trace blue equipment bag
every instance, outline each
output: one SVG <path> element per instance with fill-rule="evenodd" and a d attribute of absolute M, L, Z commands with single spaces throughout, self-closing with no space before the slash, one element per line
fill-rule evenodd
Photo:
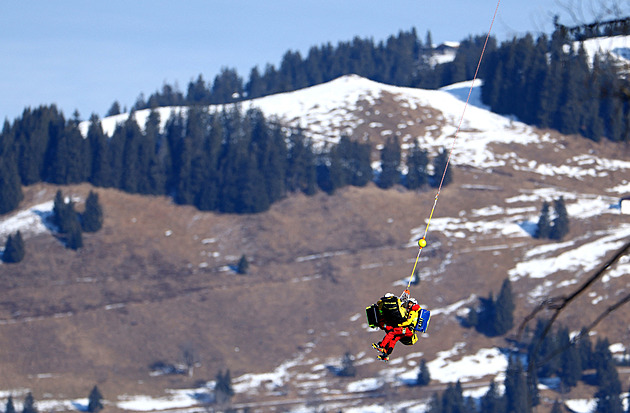
<path fill-rule="evenodd" d="M 430 319 L 430 311 L 425 309 L 420 309 L 420 312 L 418 317 L 418 321 L 414 329 L 416 331 L 423 333 L 425 333 L 428 327 Z"/>

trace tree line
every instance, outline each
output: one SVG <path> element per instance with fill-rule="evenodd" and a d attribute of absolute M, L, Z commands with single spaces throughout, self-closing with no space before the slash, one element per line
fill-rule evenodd
<path fill-rule="evenodd" d="M 279 93 L 291 91 L 327 82 L 344 75 L 355 74 L 383 83 L 404 86 L 434 88 L 472 77 L 484 38 L 462 42 L 460 55 L 456 63 L 437 67 L 430 62 L 434 49 L 430 30 L 422 42 L 414 28 L 388 37 L 386 41 L 376 42 L 372 39 L 355 37 L 352 41 L 340 42 L 335 46 L 330 43 L 311 47 L 305 57 L 298 51 L 286 51 L 277 67 L 268 63 L 262 71 L 258 66 L 252 68 L 246 81 L 235 69 L 225 67 L 211 82 L 205 80 L 201 74 L 194 80 L 188 83 L 185 93 L 172 85 L 164 84 L 161 89 L 146 97 L 142 93 L 133 106 L 135 110 L 165 106 L 177 106 L 223 104 Z M 120 113 L 120 104 L 114 101 L 107 115 L 114 115 Z M 492 40 L 491 49 L 496 42 Z M 462 56 L 469 54 L 469 58 Z"/>
<path fill-rule="evenodd" d="M 590 60 L 582 42 L 576 48 L 564 30 L 557 30 L 549 37 L 543 34 L 535 40 L 531 34 L 505 42 L 489 53 L 483 73 L 482 99 L 495 113 L 516 115 L 523 122 L 543 128 L 553 128 L 565 134 L 579 134 L 594 141 L 606 139 L 616 142 L 630 142 L 630 86 L 628 78 L 621 75 L 620 66 L 607 55 L 598 54 Z"/>
<path fill-rule="evenodd" d="M 383 165 L 381 172 L 374 172 L 371 165 L 372 146 L 368 143 L 359 143 L 344 135 L 337 144 L 316 150 L 311 139 L 299 129 L 287 131 L 280 125 L 266 119 L 259 109 L 251 109 L 244 112 L 235 104 L 216 112 L 192 106 L 186 114 L 173 113 L 161 130 L 159 113 L 152 110 L 144 125 L 139 125 L 132 113 L 128 120 L 117 126 L 111 138 L 104 134 L 98 117 L 93 116 L 85 138 L 80 134 L 77 118 L 68 120 L 53 106 L 25 110 L 23 116 L 10 124 L 6 121 L 0 140 L 0 215 L 16 208 L 22 198 L 22 186 L 42 182 L 65 184 L 88 182 L 98 187 L 112 187 L 131 193 L 171 196 L 177 204 L 195 205 L 199 210 L 232 213 L 254 213 L 267 210 L 271 204 L 291 193 L 300 192 L 311 195 L 321 190 L 330 194 L 345 186 L 363 186 L 375 179 L 381 189 L 402 183 L 413 190 L 434 183 L 433 175 L 442 174 L 446 164 L 445 151 L 434 158 L 434 174 L 430 174 L 428 153 L 416 145 L 412 150 L 408 162 L 410 171 L 403 177 L 401 149 L 397 139 L 391 139 L 380 152 Z M 72 234 L 71 228 L 62 225 L 62 232 Z"/>
<path fill-rule="evenodd" d="M 90 392 L 88 396 L 88 404 L 85 411 L 92 413 L 97 413 L 104 408 L 103 401 L 103 397 L 97 386 L 95 385 Z M 28 392 L 24 399 L 23 406 L 21 413 L 38 413 L 38 411 L 33 393 Z M 9 395 L 5 407 L 4 413 L 18 413 L 15 407 L 12 395 Z"/>
<path fill-rule="evenodd" d="M 551 36 L 544 34 L 536 38 L 529 34 L 498 44 L 493 36 L 489 39 L 478 77 L 483 80 L 482 99 L 495 113 L 515 115 L 524 122 L 543 128 L 552 128 L 566 134 L 579 134 L 596 141 L 604 138 L 617 142 L 630 141 L 630 86 L 619 65 L 606 54 L 598 54 L 590 61 L 581 42 L 578 47 L 572 46 L 576 38 L 581 41 L 604 34 L 628 34 L 628 19 L 612 21 L 581 26 L 572 30 L 558 24 Z M 162 106 L 222 104 L 295 90 L 329 81 L 343 75 L 356 74 L 380 82 L 394 85 L 432 89 L 473 78 L 485 40 L 484 36 L 469 37 L 460 42 L 454 60 L 439 64 L 433 63 L 431 59 L 435 52 L 429 31 L 424 42 L 418 37 L 416 29 L 390 36 L 385 42 L 376 43 L 370 39 L 356 38 L 349 42 L 341 42 L 336 46 L 327 44 L 311 48 L 305 58 L 298 52 L 286 51 L 278 68 L 268 64 L 263 72 L 254 66 L 246 82 L 234 69 L 225 68 L 210 82 L 206 82 L 201 75 L 189 83 L 186 94 L 167 84 L 147 98 L 141 95 L 134 106 L 135 110 Z M 115 101 L 108 114 L 120 113 L 120 105 Z M 579 37 L 573 32 L 579 28 Z"/>
<path fill-rule="evenodd" d="M 630 406 L 624 410 L 622 385 L 616 367 L 616 363 L 610 351 L 610 344 L 607 339 L 598 339 L 594 347 L 588 337 L 578 341 L 576 345 L 570 345 L 569 329 L 561 327 L 546 336 L 536 355 L 537 360 L 544 360 L 534 373 L 533 388 L 528 384 L 526 368 L 522 360 L 527 357 L 532 357 L 533 345 L 543 334 L 547 323 L 539 319 L 534 331 L 530 332 L 531 340 L 525 347 L 526 352 L 522 354 L 514 353 L 509 355 L 504 384 L 504 389 L 502 393 L 497 384 L 492 381 L 487 392 L 479 399 L 475 400 L 471 397 L 464 397 L 461 382 L 449 384 L 446 390 L 440 394 L 435 393 L 430 400 L 427 412 L 432 413 L 531 413 L 534 407 L 540 404 L 540 398 L 537 391 L 538 381 L 544 379 L 551 383 L 555 378 L 558 383 L 554 388 L 560 395 L 565 394 L 581 381 L 596 387 L 594 396 L 596 403 L 595 413 L 630 413 Z M 556 400 L 551 411 L 557 413 L 565 411 L 560 402 Z"/>

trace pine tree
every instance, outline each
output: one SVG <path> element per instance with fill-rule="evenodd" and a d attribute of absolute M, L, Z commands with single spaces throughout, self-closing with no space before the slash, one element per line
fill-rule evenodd
<path fill-rule="evenodd" d="M 496 311 L 496 304 L 492 291 L 487 298 L 479 297 L 480 303 L 480 307 L 477 311 L 477 322 L 476 327 L 479 332 L 488 336 L 496 336 L 497 334 L 495 329 Z"/>
<path fill-rule="evenodd" d="M 480 413 L 501 413 L 505 412 L 505 406 L 503 397 L 500 394 L 496 384 L 494 380 L 492 380 L 489 387 L 487 392 L 482 397 L 480 401 Z"/>
<path fill-rule="evenodd" d="M 25 253 L 24 243 L 21 234 L 19 230 L 12 237 L 10 234 L 6 242 L 5 249 L 3 254 L 2 259 L 5 263 L 17 263 L 22 261 L 24 257 Z"/>
<path fill-rule="evenodd" d="M 553 221 L 549 236 L 552 240 L 562 240 L 569 231 L 569 220 L 567 211 L 565 205 L 564 199 L 565 198 L 561 197 L 554 201 L 554 209 L 556 216 Z"/>
<path fill-rule="evenodd" d="M 415 141 L 414 145 L 411 149 L 408 158 L 407 164 L 408 170 L 406 178 L 406 187 L 411 190 L 421 188 L 429 183 L 428 164 L 429 163 L 428 158 L 427 151 L 421 149 L 417 141 Z"/>
<path fill-rule="evenodd" d="M 495 303 L 494 322 L 494 330 L 497 335 L 503 335 L 513 327 L 513 313 L 515 309 L 515 306 L 512 293 L 510 279 L 504 279 L 500 292 Z"/>
<path fill-rule="evenodd" d="M 248 273 L 249 265 L 249 263 L 246 256 L 243 254 L 239 260 L 237 266 L 236 272 L 239 274 L 243 274 L 243 275 Z"/>
<path fill-rule="evenodd" d="M 13 159 L 9 154 L 4 154 L 0 151 L 0 215 L 14 210 L 19 204 L 23 197 L 20 177 L 18 173 L 17 168 Z"/>
<path fill-rule="evenodd" d="M 425 359 L 421 359 L 418 374 L 416 380 L 416 385 L 423 386 L 425 386 L 429 384 L 431 380 L 430 373 L 428 367 L 427 368 Z"/>
<path fill-rule="evenodd" d="M 557 400 L 556 400 L 553 405 L 550 413 L 563 413 L 563 404 Z"/>
<path fill-rule="evenodd" d="M 560 377 L 562 384 L 570 388 L 576 386 L 582 375 L 582 370 L 580 354 L 576 346 L 571 344 L 569 333 L 568 329 L 563 327 L 558 330 L 558 347 L 565 350 L 561 353 L 560 372 Z"/>
<path fill-rule="evenodd" d="M 103 409 L 103 405 L 102 401 L 103 397 L 99 390 L 96 384 L 91 391 L 88 398 L 88 406 L 87 410 L 91 413 L 96 413 Z"/>
<path fill-rule="evenodd" d="M 447 164 L 449 156 L 448 152 L 446 150 L 442 149 L 434 159 L 433 162 L 433 168 L 434 170 L 431 181 L 431 186 L 436 188 L 440 186 L 440 182 L 444 187 L 452 182 L 452 168 L 446 168 L 449 166 Z"/>
<path fill-rule="evenodd" d="M 216 375 L 215 394 L 215 402 L 219 404 L 224 404 L 229 402 L 234 394 L 234 391 L 232 386 L 230 372 L 228 368 L 224 374 L 220 371 Z"/>
<path fill-rule="evenodd" d="M 548 238 L 551 230 L 550 220 L 549 213 L 549 205 L 547 202 L 543 202 L 543 204 L 534 236 L 534 238 L 543 239 Z"/>
<path fill-rule="evenodd" d="M 54 199 L 53 214 L 53 221 L 60 233 L 68 233 L 73 227 L 75 223 L 78 223 L 78 217 L 76 212 L 74 209 L 74 203 L 71 199 L 66 203 L 61 190 L 58 190 Z"/>
<path fill-rule="evenodd" d="M 66 246 L 71 249 L 76 250 L 83 246 L 83 241 L 81 227 L 80 223 L 75 219 L 71 223 L 67 233 L 67 237 Z"/>
<path fill-rule="evenodd" d="M 582 338 L 578 340 L 577 344 L 577 348 L 580 359 L 580 365 L 584 371 L 585 370 L 594 368 L 592 344 L 590 340 L 587 336 L 580 334 Z"/>
<path fill-rule="evenodd" d="M 101 229 L 103 222 L 103 211 L 101 206 L 99 202 L 98 195 L 92 191 L 90 191 L 85 203 L 85 210 L 81 217 L 81 227 L 83 231 L 88 232 L 95 232 Z"/>
<path fill-rule="evenodd" d="M 91 157 L 92 161 L 91 166 L 91 171 L 88 180 L 94 185 L 103 187 L 108 186 L 111 181 L 110 170 L 110 166 L 108 156 L 108 138 L 104 133 L 99 119 L 97 115 L 93 115 L 90 119 L 90 124 L 88 129 L 87 138 L 91 152 L 92 152 Z"/>
<path fill-rule="evenodd" d="M 442 407 L 442 398 L 436 393 L 434 393 L 431 398 L 428 405 L 428 409 L 427 412 L 430 413 L 441 413 L 443 412 Z"/>
<path fill-rule="evenodd" d="M 25 398 L 22 413 L 38 413 L 33 396 L 31 392 L 29 392 Z"/>
<path fill-rule="evenodd" d="M 621 388 L 621 384 L 614 360 L 609 348 L 609 343 L 607 339 L 601 339 L 597 341 L 595 348 L 595 356 L 596 380 L 598 389 L 595 395 L 597 405 L 595 413 L 623 413 L 622 403 L 620 398 Z"/>
<path fill-rule="evenodd" d="M 356 374 L 356 368 L 354 365 L 354 357 L 348 352 L 346 352 L 342 360 L 342 365 L 339 371 L 338 375 L 344 377 L 354 377 Z"/>
<path fill-rule="evenodd" d="M 117 115 L 121 113 L 121 109 L 120 104 L 118 101 L 114 101 L 114 102 L 108 111 L 107 110 L 106 116 L 113 116 Z"/>
<path fill-rule="evenodd" d="M 449 384 L 447 388 L 442 395 L 442 413 L 467 413 L 465 407 L 461 384 L 459 380 L 455 385 Z"/>
<path fill-rule="evenodd" d="M 506 373 L 505 384 L 505 395 L 506 411 L 516 413 L 531 413 L 531 403 L 528 396 L 527 380 L 520 361 L 516 357 L 510 356 Z"/>
<path fill-rule="evenodd" d="M 400 170 L 401 154 L 399 142 L 397 137 L 391 138 L 390 136 L 381 151 L 381 171 L 377 183 L 380 188 L 385 189 L 389 188 L 400 182 Z"/>
<path fill-rule="evenodd" d="M 289 147 L 287 163 L 286 182 L 286 188 L 290 191 L 300 191 L 308 195 L 313 195 L 316 190 L 316 161 L 312 146 L 312 140 L 305 137 L 301 131 L 297 131 L 289 136 Z"/>
<path fill-rule="evenodd" d="M 13 398 L 10 394 L 7 400 L 5 411 L 5 413 L 16 413 L 15 407 L 14 405 Z"/>

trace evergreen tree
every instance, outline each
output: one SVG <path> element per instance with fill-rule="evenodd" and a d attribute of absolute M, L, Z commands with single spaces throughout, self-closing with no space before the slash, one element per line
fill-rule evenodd
<path fill-rule="evenodd" d="M 503 397 L 500 394 L 496 384 L 494 380 L 492 380 L 489 387 L 488 391 L 482 397 L 480 401 L 480 413 L 501 413 L 505 412 L 505 406 Z"/>
<path fill-rule="evenodd" d="M 102 401 L 103 397 L 99 390 L 96 384 L 91 391 L 88 398 L 88 412 L 92 413 L 96 413 L 103 409 L 103 405 Z"/>
<path fill-rule="evenodd" d="M 186 98 L 186 102 L 189 104 L 206 104 L 206 105 L 210 103 L 210 90 L 206 87 L 206 83 L 201 74 L 200 74 L 195 82 L 190 82 L 188 86 Z"/>
<path fill-rule="evenodd" d="M 160 113 L 152 109 L 145 123 L 143 138 L 140 143 L 138 151 L 138 164 L 139 168 L 138 175 L 138 192 L 144 194 L 158 195 L 165 193 L 165 184 L 166 180 L 164 168 L 158 153 L 160 143 L 162 139 L 160 131 Z"/>
<path fill-rule="evenodd" d="M 16 411 L 14 405 L 13 398 L 10 394 L 7 400 L 5 411 L 5 413 L 16 413 Z"/>
<path fill-rule="evenodd" d="M 338 187 L 349 185 L 361 187 L 367 185 L 372 179 L 373 174 L 370 157 L 371 149 L 369 144 L 350 140 L 347 136 L 342 136 L 339 143 L 331 150 L 331 178 Z M 336 167 L 338 162 L 338 168 Z"/>
<path fill-rule="evenodd" d="M 609 343 L 607 339 L 599 339 L 596 344 L 594 357 L 595 359 L 596 377 L 596 381 L 599 389 L 596 395 L 597 398 L 610 398 L 610 396 L 618 396 L 621 392 L 621 385 L 615 363 L 609 348 Z"/>
<path fill-rule="evenodd" d="M 66 202 L 62 193 L 61 190 L 58 190 L 54 199 L 53 214 L 53 221 L 60 233 L 68 233 L 78 220 L 77 214 L 74 208 L 74 202 L 70 200 Z"/>
<path fill-rule="evenodd" d="M 509 279 L 504 279 L 500 292 L 495 303 L 494 320 L 494 330 L 497 335 L 503 335 L 513 327 L 513 314 L 515 307 L 510 283 Z"/>
<path fill-rule="evenodd" d="M 543 239 L 548 238 L 551 230 L 550 220 L 549 213 L 549 205 L 547 202 L 543 202 L 543 204 L 534 236 L 534 238 Z"/>
<path fill-rule="evenodd" d="M 416 385 L 423 386 L 425 386 L 429 384 L 431 380 L 430 373 L 428 367 L 427 368 L 425 359 L 421 359 L 418 374 L 416 380 Z"/>
<path fill-rule="evenodd" d="M 99 119 L 97 115 L 93 115 L 90 119 L 90 124 L 88 129 L 87 138 L 89 142 L 89 146 L 92 152 L 91 159 L 92 159 L 91 170 L 88 180 L 95 186 L 107 186 L 111 182 L 108 153 L 108 138 L 104 133 Z"/>
<path fill-rule="evenodd" d="M 487 298 L 480 297 L 480 307 L 477 311 L 477 321 L 476 328 L 479 332 L 488 336 L 493 336 L 497 335 L 495 329 L 496 311 L 496 307 L 493 293 L 491 291 Z"/>
<path fill-rule="evenodd" d="M 505 384 L 505 395 L 506 411 L 516 413 L 531 413 L 531 401 L 529 400 L 526 376 L 520 361 L 515 357 L 510 356 L 506 373 Z"/>
<path fill-rule="evenodd" d="M 561 354 L 560 377 L 562 384 L 570 388 L 576 386 L 582 375 L 582 370 L 580 354 L 576 346 L 571 344 L 569 333 L 568 329 L 563 327 L 558 330 L 558 348 L 565 349 Z"/>
<path fill-rule="evenodd" d="M 289 137 L 289 146 L 286 177 L 286 188 L 290 191 L 300 191 L 308 195 L 313 195 L 316 190 L 316 160 L 312 148 L 312 141 L 304 136 L 302 132 L 298 131 L 297 133 L 292 133 Z"/>
<path fill-rule="evenodd" d="M 585 370 L 594 368 L 592 344 L 590 340 L 587 336 L 581 335 L 582 338 L 578 340 L 576 347 L 580 358 L 580 365 L 584 371 Z"/>
<path fill-rule="evenodd" d="M 563 404 L 557 400 L 555 400 L 550 413 L 563 413 L 563 407 L 562 409 Z"/>
<path fill-rule="evenodd" d="M 35 402 L 33 396 L 31 392 L 29 392 L 26 396 L 24 402 L 22 413 L 37 413 L 38 411 L 35 405 Z"/>
<path fill-rule="evenodd" d="M 22 189 L 19 175 L 13 159 L 7 154 L 3 154 L 0 150 L 0 215 L 16 209 L 23 197 Z"/>
<path fill-rule="evenodd" d="M 3 262 L 8 263 L 16 263 L 21 262 L 24 257 L 25 253 L 24 243 L 21 234 L 18 230 L 13 236 L 9 235 L 8 239 L 7 239 L 4 252 L 2 258 Z"/>
<path fill-rule="evenodd" d="M 121 172 L 120 189 L 131 193 L 135 193 L 139 192 L 139 183 L 141 179 L 140 154 L 140 147 L 141 143 L 144 139 L 139 126 L 136 121 L 135 112 L 132 112 L 129 117 L 122 126 L 122 139 L 124 139 L 122 157 L 122 164 L 123 168 Z"/>
<path fill-rule="evenodd" d="M 532 338 L 528 348 L 528 354 L 533 358 L 540 360 L 548 360 L 538 369 L 538 375 L 542 377 L 550 377 L 559 373 L 561 369 L 561 359 L 557 354 L 560 349 L 559 337 L 555 331 L 551 330 L 543 337 L 544 332 L 547 328 L 549 321 L 538 319 L 536 325 Z M 539 348 L 535 354 L 534 352 L 536 346 Z"/>
<path fill-rule="evenodd" d="M 44 178 L 45 162 L 46 155 L 50 145 L 51 128 L 53 130 L 64 127 L 65 121 L 64 117 L 57 109 L 55 105 L 49 106 L 41 106 L 33 110 L 27 109 L 24 111 L 22 117 L 16 120 L 12 129 L 14 141 L 14 149 L 17 155 L 16 162 L 23 185 L 29 185 L 40 181 Z"/>
<path fill-rule="evenodd" d="M 381 151 L 381 171 L 377 183 L 380 188 L 385 189 L 389 188 L 400 182 L 400 170 L 401 156 L 400 145 L 397 137 L 389 137 L 382 150 Z"/>
<path fill-rule="evenodd" d="M 103 222 L 103 211 L 101 206 L 99 202 L 98 195 L 92 191 L 90 191 L 85 203 L 85 210 L 81 217 L 81 227 L 83 231 L 88 232 L 95 232 L 101 229 Z"/>
<path fill-rule="evenodd" d="M 428 405 L 428 413 L 442 413 L 442 398 L 436 393 L 434 393 L 431 398 Z"/>
<path fill-rule="evenodd" d="M 473 307 L 469 307 L 468 309 L 468 313 L 465 320 L 464 321 L 464 326 L 467 327 L 478 329 L 479 321 L 479 313 L 477 309 Z"/>
<path fill-rule="evenodd" d="M 449 155 L 446 150 L 442 149 L 434 159 L 433 162 L 433 168 L 434 170 L 431 181 L 431 186 L 436 188 L 440 186 L 440 182 L 444 186 L 448 185 L 452 180 L 452 169 L 448 167 L 447 163 L 448 161 Z"/>
<path fill-rule="evenodd" d="M 249 263 L 246 256 L 243 254 L 239 260 L 237 266 L 236 272 L 239 274 L 243 274 L 243 275 L 248 273 L 249 265 Z"/>
<path fill-rule="evenodd" d="M 317 175 L 317 184 L 320 189 L 330 195 L 334 193 L 339 188 L 346 184 L 342 180 L 343 178 L 341 161 L 339 157 L 339 151 L 332 149 L 327 152 L 320 153 L 317 157 L 316 173 Z"/>
<path fill-rule="evenodd" d="M 215 77 L 211 90 L 211 103 L 231 103 L 239 100 L 242 98 L 244 89 L 242 77 L 240 77 L 235 69 L 222 68 L 220 74 Z"/>
<path fill-rule="evenodd" d="M 569 231 L 569 220 L 568 215 L 563 197 L 561 197 L 554 201 L 554 209 L 556 216 L 553 221 L 549 236 L 552 240 L 562 240 Z"/>
<path fill-rule="evenodd" d="M 429 183 L 428 164 L 429 163 L 428 158 L 427 151 L 421 149 L 417 141 L 415 141 L 414 145 L 411 149 L 408 158 L 407 164 L 408 170 L 406 178 L 406 187 L 412 190 L 420 188 L 428 184 Z"/>
<path fill-rule="evenodd" d="M 121 109 L 120 104 L 118 101 L 115 101 L 107 112 L 105 116 L 110 117 L 108 116 L 113 116 L 117 115 L 121 113 Z"/>
<path fill-rule="evenodd" d="M 455 385 L 449 384 L 447 388 L 442 395 L 442 407 L 441 411 L 444 413 L 467 413 L 462 392 L 462 388 L 459 380 Z"/>
<path fill-rule="evenodd" d="M 73 220 L 67 233 L 67 239 L 66 246 L 71 249 L 76 250 L 83 246 L 83 242 L 81 226 L 77 219 Z"/>
<path fill-rule="evenodd" d="M 234 391 L 232 386 L 230 372 L 228 368 L 223 374 L 221 371 L 218 372 L 216 377 L 215 392 L 215 402 L 219 404 L 224 404 L 229 402 L 234 394 Z"/>
<path fill-rule="evenodd" d="M 356 368 L 354 365 L 354 357 L 348 352 L 346 352 L 342 360 L 342 365 L 339 371 L 338 375 L 344 377 L 354 377 L 356 374 Z"/>

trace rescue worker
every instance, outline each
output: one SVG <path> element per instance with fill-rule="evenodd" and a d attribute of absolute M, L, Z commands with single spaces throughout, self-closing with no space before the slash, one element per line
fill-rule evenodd
<path fill-rule="evenodd" d="M 385 361 L 389 361 L 389 356 L 392 352 L 397 342 L 402 339 L 403 344 L 409 345 L 414 344 L 417 340 L 415 329 L 418 320 L 420 308 L 415 298 L 403 295 L 403 300 L 389 293 L 376 303 L 383 316 L 383 320 L 379 324 L 379 328 L 385 330 L 386 334 L 384 338 L 378 343 L 372 343 L 373 347 L 380 351 L 378 358 Z"/>

